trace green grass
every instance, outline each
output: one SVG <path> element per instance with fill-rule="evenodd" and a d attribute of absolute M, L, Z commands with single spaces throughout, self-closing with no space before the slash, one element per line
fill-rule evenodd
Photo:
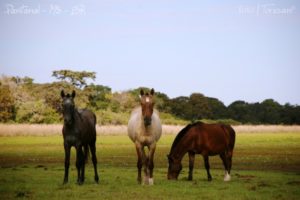
<path fill-rule="evenodd" d="M 174 139 L 174 135 L 163 136 L 159 142 L 155 156 L 155 167 L 154 172 L 155 186 L 141 186 L 137 184 L 136 179 L 137 172 L 136 167 L 136 154 L 134 146 L 127 136 L 100 136 L 97 140 L 98 171 L 100 175 L 100 184 L 95 184 L 93 180 L 93 173 L 91 161 L 86 168 L 86 183 L 82 186 L 76 185 L 75 151 L 72 149 L 69 183 L 66 185 L 62 185 L 64 170 L 63 164 L 64 154 L 61 136 L 34 136 L 0 137 L 0 199 L 89 199 L 93 198 L 102 199 L 300 199 L 300 133 L 243 133 L 237 135 L 233 160 L 232 181 L 224 183 L 223 178 L 223 168 L 219 157 L 210 157 L 213 181 L 208 183 L 202 158 L 198 155 L 195 160 L 194 181 L 187 181 L 188 164 L 185 156 L 183 163 L 184 168 L 177 181 L 166 181 L 167 165 L 166 156 Z"/>

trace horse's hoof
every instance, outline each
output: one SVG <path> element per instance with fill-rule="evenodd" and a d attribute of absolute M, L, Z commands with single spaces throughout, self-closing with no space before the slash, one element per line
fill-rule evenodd
<path fill-rule="evenodd" d="M 148 177 L 150 176 L 145 176 L 144 179 L 143 185 L 154 185 L 153 184 L 153 181 L 154 183 L 153 178 Z M 152 183 L 152 184 L 151 184 L 151 183 Z"/>
<path fill-rule="evenodd" d="M 149 178 L 148 182 L 150 186 L 151 185 L 154 185 L 154 179 L 153 178 Z"/>
<path fill-rule="evenodd" d="M 192 177 L 188 177 L 188 181 L 192 181 L 194 179 Z"/>
<path fill-rule="evenodd" d="M 78 186 L 79 185 L 83 185 L 83 181 L 77 181 Z"/>
<path fill-rule="evenodd" d="M 98 185 L 99 181 L 99 177 L 95 177 L 95 181 Z"/>
<path fill-rule="evenodd" d="M 208 177 L 208 181 L 212 181 L 212 177 Z"/>
<path fill-rule="evenodd" d="M 64 178 L 63 185 L 68 183 L 68 181 L 69 180 L 65 179 Z"/>
<path fill-rule="evenodd" d="M 142 184 L 141 178 L 138 178 L 137 180 L 138 184 Z"/>
<path fill-rule="evenodd" d="M 229 174 L 226 174 L 224 177 L 224 181 L 227 182 L 231 180 L 231 178 Z"/>
<path fill-rule="evenodd" d="M 228 171 L 225 171 L 224 180 L 226 182 L 231 180 L 230 173 L 229 175 Z"/>

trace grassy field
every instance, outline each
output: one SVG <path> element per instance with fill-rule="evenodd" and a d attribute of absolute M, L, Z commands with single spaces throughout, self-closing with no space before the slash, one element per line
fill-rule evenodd
<path fill-rule="evenodd" d="M 100 184 L 95 184 L 93 180 L 93 173 L 91 161 L 87 164 L 86 183 L 82 186 L 76 185 L 75 152 L 72 148 L 70 175 L 68 185 L 62 185 L 64 170 L 63 164 L 64 154 L 61 135 L 39 136 L 0 136 L 0 199 L 90 199 L 94 198 L 101 199 L 300 199 L 300 132 L 296 131 L 288 132 L 277 132 L 273 131 L 267 132 L 246 131 L 237 133 L 236 145 L 233 159 L 232 182 L 223 182 L 223 168 L 219 157 L 211 157 L 210 161 L 212 170 L 213 181 L 208 183 L 202 158 L 197 155 L 193 181 L 187 181 L 187 156 L 184 160 L 184 168 L 177 181 L 166 181 L 167 165 L 166 157 L 175 136 L 175 134 L 163 135 L 158 145 L 155 158 L 155 168 L 154 172 L 155 186 L 142 186 L 137 184 L 136 179 L 137 172 L 136 167 L 136 155 L 134 146 L 126 135 L 122 134 L 113 136 L 105 135 L 98 136 L 97 143 L 97 153 L 99 164 L 98 169 L 100 176 Z"/>

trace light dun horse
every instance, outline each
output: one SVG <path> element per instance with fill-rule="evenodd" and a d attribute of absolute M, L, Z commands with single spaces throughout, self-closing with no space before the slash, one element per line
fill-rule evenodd
<path fill-rule="evenodd" d="M 162 130 L 161 124 L 158 112 L 154 108 L 154 101 L 153 97 L 154 93 L 154 89 L 151 89 L 150 93 L 144 93 L 143 89 L 140 92 L 140 102 L 141 106 L 137 107 L 132 111 L 131 116 L 128 123 L 128 135 L 135 144 L 136 149 L 138 158 L 137 164 L 138 172 L 138 178 L 137 176 L 138 183 L 142 183 L 141 176 L 141 172 L 143 164 L 144 166 L 144 173 L 145 171 L 144 184 L 153 185 L 154 182 L 153 177 L 153 172 L 154 164 L 153 160 L 157 142 L 161 136 Z M 149 152 L 147 156 L 145 152 L 144 147 L 148 147 Z"/>

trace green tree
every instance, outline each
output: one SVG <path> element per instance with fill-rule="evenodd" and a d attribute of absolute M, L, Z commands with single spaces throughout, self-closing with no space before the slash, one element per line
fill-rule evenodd
<path fill-rule="evenodd" d="M 212 118 L 212 112 L 210 107 L 209 106 L 208 100 L 203 94 L 199 93 L 194 93 L 190 95 L 188 104 L 193 108 L 190 111 L 189 115 L 189 119 L 192 120 L 208 119 Z"/>
<path fill-rule="evenodd" d="M 66 81 L 79 88 L 84 88 L 82 87 L 87 86 L 87 79 L 90 79 L 95 80 L 96 77 L 96 73 L 94 72 L 81 71 L 63 70 L 56 70 L 58 71 L 53 71 L 52 76 L 62 81 Z"/>
<path fill-rule="evenodd" d="M 169 103 L 170 101 L 169 97 L 165 94 L 161 92 L 155 92 L 155 105 L 160 112 L 170 112 L 171 110 Z"/>
<path fill-rule="evenodd" d="M 228 114 L 226 106 L 221 101 L 216 98 L 207 97 L 207 101 L 212 114 L 211 117 L 211 119 L 223 119 L 228 118 Z"/>
<path fill-rule="evenodd" d="M 178 117 L 182 119 L 186 119 L 189 120 L 189 113 L 191 112 L 192 108 L 189 104 L 189 98 L 185 96 L 182 96 L 178 97 L 171 99 L 169 104 L 171 108 L 171 113 Z"/>
<path fill-rule="evenodd" d="M 249 122 L 248 121 L 246 116 L 248 115 L 249 111 L 249 105 L 248 103 L 244 101 L 239 100 L 234 102 L 228 106 L 228 111 L 230 118 L 231 118 L 238 121 L 245 123 Z"/>
<path fill-rule="evenodd" d="M 10 86 L 4 85 L 0 82 L 0 122 L 5 122 L 9 121 L 14 120 L 15 114 L 15 100 L 9 87 Z"/>
<path fill-rule="evenodd" d="M 116 92 L 112 94 L 111 104 L 110 107 L 113 112 L 130 112 L 134 107 L 138 105 L 138 104 L 135 97 L 129 92 Z"/>
<path fill-rule="evenodd" d="M 280 104 L 272 99 L 265 99 L 261 104 L 261 109 L 260 120 L 262 123 L 269 124 L 276 124 L 280 123 L 280 119 L 281 109 L 282 109 Z"/>
<path fill-rule="evenodd" d="M 96 110 L 103 109 L 107 109 L 109 106 L 111 99 L 112 91 L 111 93 L 111 88 L 106 86 L 100 85 L 96 85 L 92 84 L 87 87 L 86 87 L 84 91 L 88 94 L 89 106 L 90 107 L 94 108 Z"/>

